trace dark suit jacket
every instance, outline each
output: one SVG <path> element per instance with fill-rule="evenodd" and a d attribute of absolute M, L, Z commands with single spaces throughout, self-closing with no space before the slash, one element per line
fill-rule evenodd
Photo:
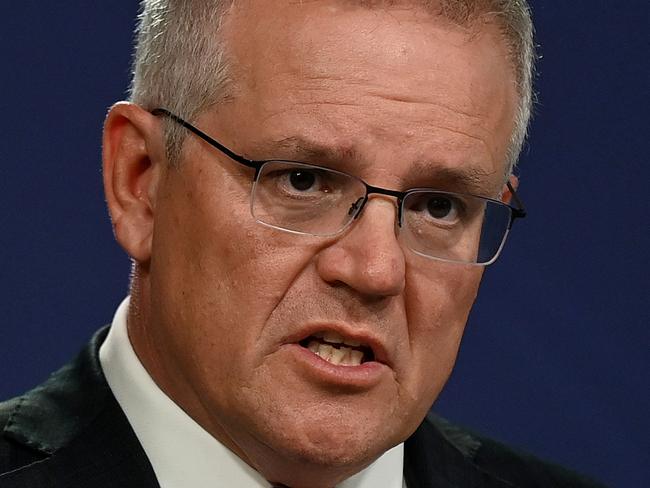
<path fill-rule="evenodd" d="M 105 328 L 96 334 L 90 343 L 75 360 L 51 376 L 45 383 L 22 396 L 0 404 L 0 488 L 88 488 L 121 487 L 153 488 L 158 486 L 153 470 L 138 440 L 105 381 L 98 358 L 98 350 L 109 329 Z M 478 437 L 450 424 L 431 413 L 405 444 L 405 475 L 409 488 L 458 488 L 481 487 L 489 488 L 526 487 L 593 487 L 597 485 L 560 467 L 544 463 L 528 455 L 516 452 L 493 441 Z"/>

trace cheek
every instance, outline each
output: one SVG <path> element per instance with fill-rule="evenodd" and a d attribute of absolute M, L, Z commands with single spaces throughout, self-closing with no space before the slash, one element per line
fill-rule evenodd
<path fill-rule="evenodd" d="M 250 185 L 246 175 L 231 175 L 226 172 L 215 170 L 214 174 L 192 177 L 192 167 L 188 165 L 189 176 L 181 176 L 173 184 L 168 195 L 183 195 L 174 202 L 164 202 L 158 210 L 163 215 L 156 223 L 156 243 L 160 244 L 154 254 L 158 261 L 160 273 L 178 289 L 186 292 L 188 301 L 204 305 L 208 308 L 220 308 L 219 302 L 231 303 L 227 310 L 239 312 L 231 300 L 242 301 L 256 299 L 274 287 L 274 281 L 280 276 L 279 269 L 288 259 L 292 248 L 276 238 L 265 236 L 265 228 L 255 222 L 250 214 L 249 199 Z"/>
<path fill-rule="evenodd" d="M 194 353 L 189 366 L 194 374 L 205 378 L 226 375 L 242 375 L 253 367 L 256 360 L 256 346 L 267 319 L 310 258 L 309 248 L 295 246 L 295 237 L 269 229 L 255 222 L 250 214 L 247 194 L 240 190 L 231 192 L 220 199 L 197 190 L 184 192 L 185 200 L 175 204 L 173 208 L 158 208 L 166 218 L 158 222 L 152 273 L 153 297 L 159 297 L 158 310 L 159 321 L 166 322 L 166 342 L 171 342 L 176 350 L 190 350 Z"/>
<path fill-rule="evenodd" d="M 464 328 L 467 317 L 476 298 L 482 274 L 482 268 L 435 262 L 427 269 L 416 267 L 412 269 L 407 295 L 408 299 L 407 307 L 412 308 L 417 328 L 413 333 L 422 334 L 426 336 L 442 334 L 453 329 Z"/>
<path fill-rule="evenodd" d="M 452 370 L 468 316 L 475 299 L 482 274 L 482 269 L 435 263 L 440 272 L 432 272 L 430 268 L 426 273 L 413 275 L 413 284 L 407 292 L 407 314 L 409 318 L 409 343 L 411 358 L 411 387 L 418 398 L 426 398 L 425 402 L 432 403 L 440 392 Z"/>

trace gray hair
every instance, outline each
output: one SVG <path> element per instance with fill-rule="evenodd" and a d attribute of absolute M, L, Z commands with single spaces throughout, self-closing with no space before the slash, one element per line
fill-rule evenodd
<path fill-rule="evenodd" d="M 226 8 L 232 4 L 234 0 L 142 0 L 136 33 L 136 46 L 133 63 L 133 75 L 130 91 L 130 100 L 148 110 L 164 108 L 188 120 L 192 120 L 210 107 L 229 97 L 230 80 L 225 46 L 217 37 Z M 176 124 L 166 120 L 165 129 L 168 161 L 172 164 L 178 161 L 186 132 Z"/>
<path fill-rule="evenodd" d="M 205 110 L 231 96 L 227 54 L 227 48 L 218 36 L 224 14 L 236 0 L 142 0 L 138 26 L 130 100 L 148 109 L 163 107 L 189 120 L 194 119 Z M 527 0 L 410 0 L 414 3 L 433 8 L 444 17 L 459 25 L 471 25 L 474 21 L 487 17 L 494 19 L 501 30 L 507 43 L 516 79 L 519 99 L 514 128 L 507 154 L 506 176 L 510 174 L 519 156 L 526 138 L 534 98 L 533 83 L 536 58 L 531 13 Z M 185 132 L 174 123 L 166 123 L 167 155 L 172 164 L 179 159 Z M 371 4 L 386 3 L 361 1 L 359 3 Z"/>

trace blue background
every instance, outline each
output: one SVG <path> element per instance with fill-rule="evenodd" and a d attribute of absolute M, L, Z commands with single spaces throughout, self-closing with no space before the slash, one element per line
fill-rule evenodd
<path fill-rule="evenodd" d="M 529 217 L 516 226 L 501 261 L 487 271 L 480 296 L 470 319 L 458 365 L 436 408 L 451 419 L 594 476 L 615 487 L 649 486 L 649 396 L 648 392 L 650 208 L 647 195 L 650 172 L 648 168 L 648 46 L 649 8 L 646 0 L 546 2 L 533 1 L 541 55 L 538 85 L 540 95 L 530 141 L 521 162 L 521 195 L 529 209 Z M 0 223 L 2 331 L 0 347 L 0 397 L 12 396 L 38 383 L 81 347 L 96 328 L 109 321 L 117 304 L 127 294 L 129 261 L 113 240 L 102 193 L 100 167 L 100 139 L 103 119 L 109 105 L 123 97 L 128 83 L 131 43 L 137 5 L 135 1 L 44 1 L 4 2 L 0 33 L 3 68 L 0 78 Z"/>

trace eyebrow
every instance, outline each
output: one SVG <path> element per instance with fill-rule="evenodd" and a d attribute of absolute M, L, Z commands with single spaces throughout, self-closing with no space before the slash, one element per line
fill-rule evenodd
<path fill-rule="evenodd" d="M 428 162 L 416 162 L 411 168 L 409 172 L 414 179 L 407 181 L 427 181 L 429 185 L 436 187 L 444 186 L 439 189 L 445 189 L 482 196 L 495 197 L 494 193 L 499 191 L 501 188 L 494 188 L 495 184 L 494 181 L 495 171 L 488 171 L 477 165 L 469 163 L 461 167 L 450 167 L 435 161 Z"/>
<path fill-rule="evenodd" d="M 494 189 L 494 171 L 488 171 L 475 164 L 470 164 L 460 167 L 450 167 L 439 161 L 416 161 L 409 169 L 406 175 L 398 177 L 404 190 L 415 188 L 432 188 L 492 197 L 501 189 Z M 275 147 L 288 151 L 293 157 L 316 164 L 334 165 L 336 170 L 343 163 L 356 163 L 356 168 L 362 170 L 371 167 L 371 163 L 365 160 L 357 148 L 352 145 L 326 145 L 298 136 L 291 136 L 273 142 Z"/>
<path fill-rule="evenodd" d="M 290 136 L 274 142 L 277 147 L 290 151 L 294 154 L 301 158 L 306 158 L 311 161 L 320 161 L 330 163 L 353 162 L 362 163 L 362 158 L 360 153 L 353 145 L 327 145 L 296 136 Z"/>

